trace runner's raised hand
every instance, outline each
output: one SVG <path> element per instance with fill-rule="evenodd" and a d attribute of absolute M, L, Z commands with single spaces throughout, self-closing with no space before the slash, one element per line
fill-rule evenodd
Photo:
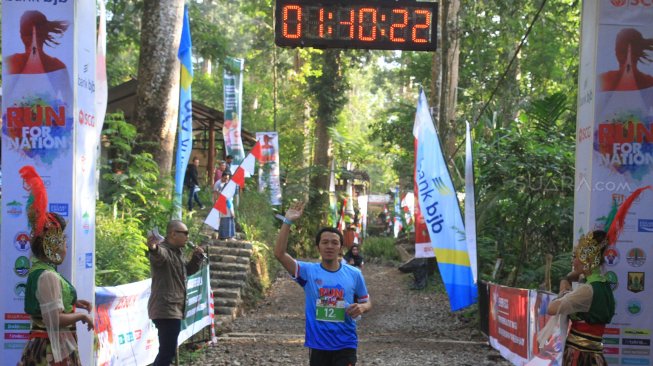
<path fill-rule="evenodd" d="M 304 207 L 305 203 L 300 201 L 297 201 L 292 203 L 286 212 L 285 217 L 287 219 L 291 221 L 294 221 L 300 218 L 303 212 Z"/>

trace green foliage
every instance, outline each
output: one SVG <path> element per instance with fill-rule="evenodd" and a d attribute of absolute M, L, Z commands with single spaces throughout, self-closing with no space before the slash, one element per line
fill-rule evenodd
<path fill-rule="evenodd" d="M 140 48 L 140 34 L 142 7 L 142 1 L 128 0 L 111 0 L 113 1 L 102 0 L 106 2 L 107 20 L 107 74 L 109 87 L 115 86 L 137 76 L 137 71 Z"/>
<path fill-rule="evenodd" d="M 361 248 L 361 252 L 365 258 L 378 258 L 386 260 L 399 260 L 399 256 L 396 249 L 395 244 L 394 238 L 386 237 L 368 237 L 364 242 Z"/>
<path fill-rule="evenodd" d="M 246 181 L 246 190 L 240 194 L 240 202 L 237 211 L 237 220 L 245 234 L 247 240 L 257 241 L 269 245 L 273 245 L 276 237 L 270 234 L 277 232 L 277 223 L 274 216 L 275 212 L 272 206 L 270 205 L 269 192 L 258 192 L 254 178 Z"/>
<path fill-rule="evenodd" d="M 574 161 L 574 127 L 575 115 L 569 112 L 566 96 L 558 93 L 529 104 L 517 120 L 507 127 L 493 127 L 483 124 L 476 127 L 476 163 L 477 227 L 479 242 L 479 255 L 482 271 L 490 274 L 494 261 L 489 258 L 500 256 L 504 261 L 503 267 L 509 271 L 516 267 L 518 275 L 516 282 L 508 285 L 536 286 L 544 279 L 534 272 L 543 265 L 543 259 L 547 253 L 561 253 L 570 249 L 573 219 Z M 507 273 L 501 273 L 498 281 L 506 279 Z"/>
<path fill-rule="evenodd" d="M 96 264 L 97 268 L 95 282 L 97 286 L 114 286 L 138 281 L 149 277 L 149 263 L 145 254 L 147 250 L 146 239 L 142 230 L 140 221 L 133 217 L 113 218 L 110 207 L 98 201 L 96 212 Z"/>
<path fill-rule="evenodd" d="M 143 152 L 139 153 L 133 153 L 137 146 L 138 135 L 134 126 L 126 122 L 122 113 L 107 114 L 103 134 L 103 141 L 106 141 L 105 147 L 107 159 L 103 161 L 101 168 L 102 183 L 100 187 L 100 200 L 113 207 L 113 217 L 131 217 L 141 221 L 143 226 L 148 228 L 156 226 L 163 228 L 169 220 L 172 206 L 169 194 L 170 186 L 167 182 L 160 180 L 158 166 L 151 154 Z"/>

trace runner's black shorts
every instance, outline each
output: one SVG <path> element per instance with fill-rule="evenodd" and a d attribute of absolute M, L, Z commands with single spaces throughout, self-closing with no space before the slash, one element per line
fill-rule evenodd
<path fill-rule="evenodd" d="M 355 366 L 357 359 L 356 353 L 358 351 L 354 348 L 349 348 L 332 351 L 313 349 L 309 349 L 310 366 Z"/>

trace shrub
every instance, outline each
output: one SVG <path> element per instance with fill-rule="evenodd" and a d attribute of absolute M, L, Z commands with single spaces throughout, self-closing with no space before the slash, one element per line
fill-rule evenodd
<path fill-rule="evenodd" d="M 149 263 L 145 254 L 147 250 L 146 239 L 141 228 L 141 222 L 134 217 L 114 218 L 109 207 L 98 201 L 96 221 L 96 264 L 97 268 L 95 281 L 97 286 L 114 286 L 142 280 L 149 277 Z"/>
<path fill-rule="evenodd" d="M 400 260 L 395 246 L 395 241 L 393 238 L 383 237 L 368 237 L 364 242 L 361 248 L 362 254 L 367 258 L 378 258 L 386 260 Z"/>

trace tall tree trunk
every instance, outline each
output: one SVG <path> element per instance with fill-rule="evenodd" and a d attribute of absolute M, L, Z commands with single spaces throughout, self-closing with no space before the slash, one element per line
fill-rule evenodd
<path fill-rule="evenodd" d="M 314 171 L 311 177 L 311 199 L 309 210 L 314 214 L 320 214 L 326 219 L 328 203 L 329 171 L 331 156 L 331 138 L 328 130 L 338 122 L 337 118 L 346 102 L 345 92 L 348 86 L 341 60 L 341 50 L 329 49 L 314 58 L 313 63 L 317 65 L 322 65 L 322 75 L 316 78 L 311 78 L 309 87 L 317 102 L 317 111 L 315 131 L 315 146 L 313 160 Z"/>
<path fill-rule="evenodd" d="M 441 90 L 438 127 L 441 132 L 444 153 L 447 158 L 451 158 L 456 148 L 456 131 L 455 127 L 456 117 L 456 110 L 458 79 L 459 55 L 460 51 L 459 22 L 460 0 L 442 0 L 442 37 L 443 43 L 442 53 Z"/>
<path fill-rule="evenodd" d="M 145 146 L 145 150 L 151 152 L 159 167 L 161 176 L 169 176 L 172 167 L 174 146 L 177 129 L 180 69 L 177 55 L 181 32 L 183 15 L 183 0 L 144 0 L 141 33 L 141 44 L 138 73 L 138 81 L 136 110 L 134 123 L 147 142 L 153 143 Z"/>

